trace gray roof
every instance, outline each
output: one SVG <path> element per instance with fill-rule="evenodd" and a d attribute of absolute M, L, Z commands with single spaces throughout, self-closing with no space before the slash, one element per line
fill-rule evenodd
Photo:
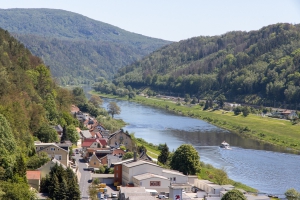
<path fill-rule="evenodd" d="M 148 162 L 141 160 L 136 160 L 138 161 L 133 161 L 128 163 L 124 163 L 124 167 L 125 166 L 129 168 L 145 164 L 152 165 L 157 167 L 161 167 L 159 165 L 149 162 Z"/>
<path fill-rule="evenodd" d="M 41 151 L 51 146 L 56 146 L 54 147 L 61 148 L 59 149 L 69 152 L 67 150 L 59 146 L 55 143 L 35 143 L 35 145 L 34 143 L 35 147 L 44 146 L 44 148 L 42 149 L 38 149 L 37 152 Z"/>
<path fill-rule="evenodd" d="M 81 130 L 81 133 L 84 138 L 92 138 L 92 136 L 89 130 Z"/>
<path fill-rule="evenodd" d="M 183 176 L 187 176 L 185 175 L 184 174 L 180 172 L 175 170 L 163 169 L 162 172 L 165 173 L 178 175 Z"/>
<path fill-rule="evenodd" d="M 119 133 L 122 133 L 131 138 L 130 134 L 127 133 L 122 130 L 124 129 L 121 129 L 111 134 L 108 139 L 112 138 L 114 136 Z"/>
<path fill-rule="evenodd" d="M 151 178 L 158 178 L 162 179 L 169 180 L 169 179 L 163 176 L 158 175 L 150 173 L 146 173 L 142 174 L 134 176 L 132 176 L 138 180 L 143 180 Z"/>

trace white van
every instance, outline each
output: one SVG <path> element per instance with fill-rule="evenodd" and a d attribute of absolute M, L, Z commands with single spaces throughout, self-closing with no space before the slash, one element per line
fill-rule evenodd
<path fill-rule="evenodd" d="M 157 190 L 151 189 L 146 189 L 146 192 L 148 192 L 152 195 L 150 196 L 157 196 L 158 194 Z"/>

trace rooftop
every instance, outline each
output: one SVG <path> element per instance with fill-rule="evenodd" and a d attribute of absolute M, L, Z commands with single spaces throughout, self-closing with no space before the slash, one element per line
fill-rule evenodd
<path fill-rule="evenodd" d="M 161 167 L 156 164 L 149 162 L 148 162 L 141 160 L 133 161 L 132 159 L 132 162 L 126 163 L 124 163 L 124 167 L 125 166 L 129 168 L 137 166 L 146 164 L 154 166 Z"/>
<path fill-rule="evenodd" d="M 28 180 L 40 180 L 41 178 L 41 172 L 39 171 L 26 171 L 26 176 Z"/>

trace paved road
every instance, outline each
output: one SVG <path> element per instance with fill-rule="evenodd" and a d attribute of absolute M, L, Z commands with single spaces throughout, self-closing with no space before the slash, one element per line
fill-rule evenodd
<path fill-rule="evenodd" d="M 84 168 L 87 168 L 87 163 L 81 161 L 82 157 L 81 158 L 80 154 L 75 154 L 76 162 L 78 163 L 78 167 L 81 174 L 81 178 L 79 184 L 80 189 L 81 193 L 81 199 L 85 199 L 85 200 L 89 199 L 88 192 L 87 194 L 89 184 L 91 184 L 87 181 L 91 179 L 91 172 L 89 171 L 84 170 Z M 75 153 L 75 150 L 74 151 Z"/>

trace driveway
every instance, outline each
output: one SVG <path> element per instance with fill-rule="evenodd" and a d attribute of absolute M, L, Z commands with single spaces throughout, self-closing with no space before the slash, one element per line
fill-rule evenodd
<path fill-rule="evenodd" d="M 90 183 L 87 181 L 91 179 L 91 172 L 89 171 L 84 170 L 85 167 L 86 169 L 88 165 L 87 164 L 82 158 L 80 155 L 80 154 L 75 153 L 76 163 L 78 163 L 78 168 L 81 174 L 81 176 L 79 184 L 80 189 L 81 193 L 81 199 L 85 199 L 85 200 L 89 199 L 88 191 L 88 187 Z"/>

